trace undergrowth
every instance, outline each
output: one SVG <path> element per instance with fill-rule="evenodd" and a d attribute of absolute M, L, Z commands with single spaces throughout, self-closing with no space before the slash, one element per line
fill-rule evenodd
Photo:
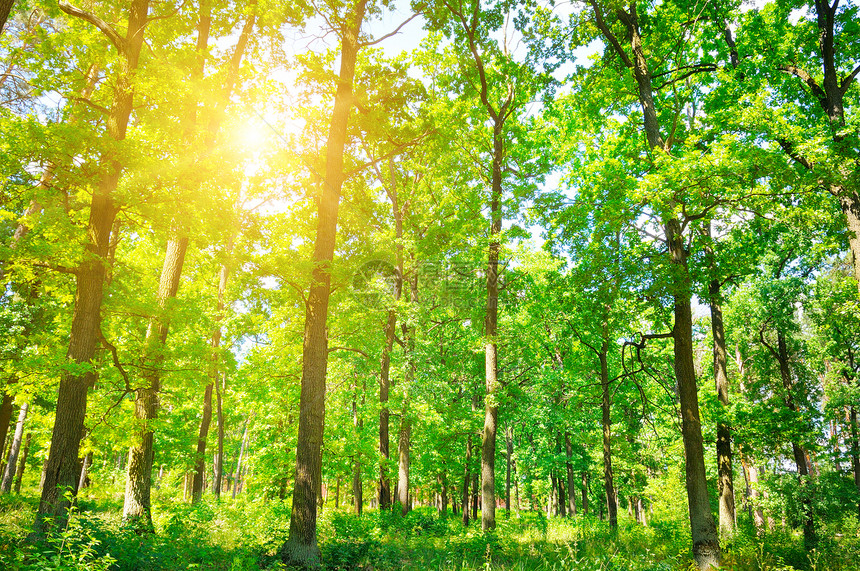
<path fill-rule="evenodd" d="M 420 508 L 403 517 L 393 512 L 369 511 L 360 517 L 333 509 L 323 509 L 317 530 L 324 570 L 517 571 L 679 571 L 691 569 L 690 543 L 682 522 L 659 522 L 646 527 L 622 518 L 618 531 L 611 532 L 606 523 L 591 515 L 570 519 L 546 518 L 539 512 L 499 517 L 496 531 L 483 534 L 477 526 L 464 527 L 458 517 L 440 518 L 432 509 Z M 2 495 L 0 499 L 0 569 L 31 571 L 46 569 L 103 571 L 195 569 L 237 571 L 284 568 L 274 555 L 287 536 L 289 524 L 289 505 L 282 502 L 240 500 L 217 503 L 208 499 L 195 507 L 178 501 L 158 503 L 154 508 L 156 533 L 141 535 L 122 526 L 120 502 L 81 500 L 73 510 L 67 526 L 52 532 L 43 542 L 31 543 L 26 540 L 37 504 L 36 499 Z M 860 571 L 860 526 L 855 519 L 820 531 L 821 540 L 815 550 L 806 552 L 799 534 L 778 529 L 760 536 L 743 521 L 736 535 L 724 544 L 724 567 L 736 571 Z"/>

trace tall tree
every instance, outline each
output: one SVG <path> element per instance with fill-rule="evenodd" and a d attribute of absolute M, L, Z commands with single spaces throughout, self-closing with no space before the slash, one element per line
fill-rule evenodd
<path fill-rule="evenodd" d="M 100 334 L 100 314 L 107 268 L 105 262 L 111 242 L 111 232 L 118 209 L 114 195 L 124 168 L 112 144 L 103 151 L 100 158 L 101 170 L 91 202 L 85 255 L 75 273 L 77 289 L 68 352 L 69 359 L 79 366 L 67 369 L 61 377 L 54 426 L 36 524 L 36 533 L 44 532 L 49 516 L 58 524 L 64 521 L 69 504 L 64 495 L 67 490 L 74 490 L 78 474 L 78 455 L 86 412 L 87 394 L 95 379 L 92 361 Z M 149 0 L 132 0 L 129 7 L 126 33 L 124 37 L 98 16 L 65 3 L 60 4 L 62 10 L 97 27 L 119 52 L 119 63 L 115 80 L 115 93 L 107 120 L 107 133 L 114 142 L 124 141 L 134 102 L 134 74 L 137 69 L 143 43 L 149 7 Z"/>
<path fill-rule="evenodd" d="M 523 135 L 520 120 L 526 105 L 534 99 L 549 82 L 549 76 L 540 72 L 545 62 L 537 60 L 534 53 L 520 54 L 519 61 L 511 51 L 512 40 L 506 27 L 502 32 L 503 38 L 500 42 L 491 35 L 512 18 L 518 28 L 523 25 L 516 6 L 502 2 L 483 7 L 479 0 L 464 3 L 444 1 L 430 7 L 428 19 L 433 26 L 443 29 L 454 41 L 453 57 L 456 65 L 466 67 L 466 74 L 450 81 L 453 89 L 461 93 L 461 97 L 478 99 L 468 114 L 476 114 L 476 123 L 489 125 L 488 133 L 476 132 L 469 135 L 481 142 L 477 167 L 480 176 L 488 185 L 488 238 L 485 276 L 486 303 L 483 317 L 484 331 L 484 425 L 482 433 L 481 474 L 481 504 L 482 530 L 495 529 L 496 493 L 495 466 L 500 394 L 499 319 L 500 259 L 503 242 L 502 229 L 506 196 L 512 197 L 513 216 L 531 176 L 540 176 L 541 170 L 533 165 L 520 164 L 524 169 L 518 182 L 507 181 L 517 159 L 514 140 Z"/>
<path fill-rule="evenodd" d="M 722 308 L 721 279 L 716 273 L 716 264 L 712 245 L 706 243 L 705 250 L 711 277 L 708 287 L 708 300 L 711 317 L 711 326 L 713 341 L 713 356 L 714 376 L 718 399 L 722 407 L 729 407 L 729 397 L 728 360 Z M 722 418 L 717 425 L 717 455 L 719 506 L 719 524 L 722 537 L 726 540 L 735 530 L 735 511 L 731 435 L 731 426 Z M 711 240 L 711 224 L 706 227 L 706 239 Z"/>
<path fill-rule="evenodd" d="M 340 69 L 326 148 L 325 175 L 320 182 L 321 188 L 310 291 L 307 298 L 302 361 L 302 373 L 295 483 L 289 537 L 279 551 L 284 562 L 311 568 L 319 565 L 319 550 L 317 544 L 317 497 L 321 481 L 321 453 L 325 408 L 325 393 L 328 358 L 328 341 L 326 327 L 331 286 L 331 267 L 335 246 L 340 195 L 344 177 L 343 167 L 346 142 L 357 56 L 361 45 L 359 38 L 368 0 L 357 0 L 340 23 Z"/>
<path fill-rule="evenodd" d="M 685 452 L 686 482 L 694 555 L 698 568 L 705 570 L 719 565 L 721 557 L 718 535 L 710 509 L 704 460 L 704 454 L 694 361 L 692 326 L 692 281 L 684 232 L 690 220 L 683 203 L 671 197 L 657 221 L 662 228 L 671 261 L 672 294 L 674 301 L 674 323 L 672 331 L 674 346 L 674 366 L 681 409 L 683 439 Z M 607 49 L 616 55 L 635 81 L 635 93 L 641 108 L 643 129 L 651 160 L 659 167 L 666 158 L 671 158 L 675 141 L 677 123 L 664 135 L 656 105 L 655 66 L 659 65 L 646 47 L 647 36 L 643 36 L 638 4 L 634 0 L 627 7 L 617 6 L 608 7 L 596 1 L 590 1 L 594 24 L 608 44 Z M 669 14 L 678 7 L 667 4 L 662 7 Z M 676 17 L 687 17 L 682 8 Z M 684 34 L 680 32 L 678 41 L 685 42 Z M 671 76 L 663 85 L 675 81 Z M 613 21 L 606 19 L 611 14 Z M 621 36 L 614 30 L 620 30 Z"/>

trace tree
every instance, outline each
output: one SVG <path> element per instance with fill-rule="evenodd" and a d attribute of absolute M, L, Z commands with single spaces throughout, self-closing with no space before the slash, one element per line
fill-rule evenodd
<path fill-rule="evenodd" d="M 92 361 L 100 334 L 100 314 L 106 270 L 105 260 L 111 243 L 111 231 L 118 210 L 114 196 L 123 168 L 114 147 L 109 147 L 100 154 L 101 173 L 93 193 L 88 224 L 88 240 L 85 254 L 75 272 L 77 290 L 68 353 L 71 364 L 61 378 L 51 448 L 35 527 L 38 534 L 46 529 L 46 517 L 55 517 L 58 524 L 63 521 L 69 504 L 64 491 L 75 489 L 79 472 L 77 462 L 86 409 L 87 393 L 95 379 Z M 149 9 L 149 0 L 132 0 L 129 9 L 126 35 L 122 37 L 108 24 L 96 16 L 67 4 L 60 5 L 64 11 L 97 27 L 117 49 L 120 59 L 115 82 L 115 94 L 107 121 L 108 135 L 116 142 L 124 141 L 134 102 L 134 88 L 132 77 L 138 66 Z"/>
<path fill-rule="evenodd" d="M 519 181 L 507 181 L 518 159 L 522 158 L 516 149 L 517 143 L 526 144 L 521 121 L 527 104 L 536 98 L 552 79 L 539 68 L 545 64 L 531 51 L 519 62 L 511 51 L 507 31 L 501 44 L 490 35 L 513 16 L 517 28 L 523 25 L 522 18 L 516 17 L 518 7 L 500 3 L 483 8 L 478 0 L 468 4 L 444 2 L 429 7 L 431 25 L 444 30 L 454 41 L 452 56 L 454 65 L 467 67 L 466 74 L 451 81 L 451 87 L 462 97 L 477 99 L 468 113 L 474 117 L 475 131 L 471 136 L 480 141 L 478 172 L 489 188 L 489 228 L 486 271 L 486 302 L 484 314 L 485 391 L 481 462 L 482 530 L 487 531 L 495 528 L 496 488 L 495 472 L 496 446 L 499 418 L 498 402 L 500 358 L 498 345 L 499 323 L 500 256 L 503 242 L 502 227 L 506 194 L 513 195 L 512 216 L 516 216 L 518 202 L 528 195 L 531 176 L 539 176 L 544 172 L 525 161 L 520 166 L 527 171 L 520 174 Z"/>
<path fill-rule="evenodd" d="M 704 462 L 704 453 L 693 354 L 692 315 L 691 297 L 693 292 L 688 249 L 684 234 L 690 223 L 706 214 L 712 206 L 705 206 L 701 213 L 692 214 L 684 200 L 671 195 L 663 199 L 657 199 L 655 223 L 662 229 L 671 262 L 669 272 L 674 308 L 674 323 L 671 334 L 674 344 L 674 366 L 680 403 L 686 463 L 686 484 L 694 555 L 699 569 L 706 569 L 720 565 L 719 541 L 710 508 Z M 608 44 L 607 51 L 617 57 L 635 80 L 634 92 L 641 109 L 642 125 L 648 152 L 647 160 L 653 161 L 656 173 L 671 166 L 676 149 L 679 108 L 667 113 L 656 106 L 662 101 L 654 80 L 657 73 L 669 76 L 660 86 L 673 86 L 684 70 L 691 69 L 692 73 L 716 69 L 713 65 L 684 62 L 661 73 L 658 67 L 676 64 L 662 61 L 654 55 L 667 46 L 659 42 L 674 37 L 682 45 L 688 45 L 687 32 L 681 27 L 652 28 L 650 18 L 687 19 L 684 6 L 667 4 L 657 9 L 659 14 L 650 14 L 644 28 L 637 3 L 632 1 L 628 7 L 607 7 L 593 0 L 590 4 L 594 25 Z M 660 124 L 674 114 L 676 122 L 670 127 Z M 671 186 L 674 181 L 664 180 L 664 184 Z"/>
<path fill-rule="evenodd" d="M 320 487 L 321 453 L 325 407 L 325 390 L 328 354 L 328 343 L 326 329 L 331 282 L 331 267 L 335 246 L 338 207 L 343 179 L 343 157 L 350 111 L 352 107 L 352 88 L 358 51 L 361 47 L 359 35 L 367 6 L 367 0 L 358 0 L 341 22 L 341 50 L 339 79 L 331 116 L 326 152 L 325 175 L 321 183 L 317 230 L 313 257 L 314 265 L 310 289 L 306 304 L 299 425 L 294 493 L 289 537 L 279 552 L 284 561 L 306 567 L 317 567 L 319 556 L 316 533 L 317 494 Z"/>

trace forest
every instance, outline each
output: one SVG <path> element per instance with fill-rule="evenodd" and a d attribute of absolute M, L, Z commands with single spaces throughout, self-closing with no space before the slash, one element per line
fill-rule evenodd
<path fill-rule="evenodd" d="M 0 568 L 14 570 L 324 569 L 329 570 L 859 570 L 860 553 L 860 3 L 855 0 L 186 0 L 0 0 Z"/>

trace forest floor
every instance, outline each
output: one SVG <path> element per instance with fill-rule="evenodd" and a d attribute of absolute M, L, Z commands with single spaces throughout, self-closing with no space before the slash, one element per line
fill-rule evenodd
<path fill-rule="evenodd" d="M 691 557 L 686 522 L 653 522 L 646 528 L 622 516 L 617 534 L 610 533 L 607 523 L 594 516 L 548 519 L 540 513 L 511 514 L 507 520 L 501 510 L 496 532 L 484 535 L 474 523 L 465 529 L 458 517 L 441 518 L 430 508 L 417 509 L 404 518 L 388 512 L 368 511 L 362 517 L 325 507 L 320 518 L 319 535 L 323 566 L 327 570 L 382 570 L 407 569 L 435 571 L 474 570 L 669 571 L 691 569 Z M 1 496 L 0 501 L 0 569 L 21 570 L 61 569 L 76 570 L 158 570 L 195 569 L 240 571 L 283 568 L 274 556 L 289 528 L 289 504 L 245 498 L 220 502 L 206 501 L 195 507 L 176 500 L 157 503 L 154 507 L 156 534 L 142 536 L 120 526 L 121 501 L 81 499 L 66 529 L 55 533 L 42 545 L 34 546 L 25 542 L 39 498 L 26 496 Z M 724 569 L 788 571 L 793 570 L 828 571 L 860 570 L 860 525 L 850 533 L 823 535 L 818 549 L 807 553 L 798 534 L 779 530 L 759 537 L 742 525 L 732 543 L 724 547 Z"/>

